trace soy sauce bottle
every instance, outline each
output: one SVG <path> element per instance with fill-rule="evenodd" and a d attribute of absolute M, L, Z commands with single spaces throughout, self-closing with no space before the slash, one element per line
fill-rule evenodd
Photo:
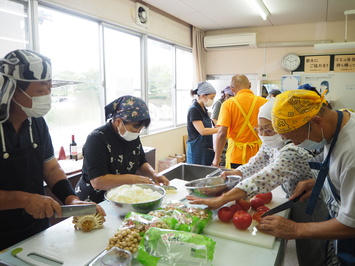
<path fill-rule="evenodd" d="M 74 159 L 77 160 L 77 145 L 75 141 L 75 137 L 76 136 L 72 135 L 72 140 L 70 144 L 70 159 Z"/>

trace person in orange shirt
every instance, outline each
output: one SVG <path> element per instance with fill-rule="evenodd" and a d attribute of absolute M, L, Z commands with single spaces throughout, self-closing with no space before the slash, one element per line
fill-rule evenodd
<path fill-rule="evenodd" d="M 229 99 L 222 104 L 217 124 L 219 127 L 216 140 L 216 145 L 215 156 L 212 165 L 215 166 L 219 166 L 222 151 L 227 139 L 228 139 L 228 146 L 226 156 L 226 168 L 236 168 L 240 165 L 247 163 L 249 159 L 257 153 L 261 144 L 261 140 L 259 138 L 257 133 L 254 129 L 258 124 L 258 115 L 259 109 L 263 104 L 267 102 L 267 99 L 254 95 L 250 89 L 251 85 L 248 79 L 245 75 L 235 75 L 232 77 L 230 87 L 235 95 L 235 96 Z"/>

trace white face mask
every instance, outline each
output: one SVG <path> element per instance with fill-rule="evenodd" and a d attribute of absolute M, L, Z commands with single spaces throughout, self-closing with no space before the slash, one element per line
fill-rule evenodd
<path fill-rule="evenodd" d="M 310 127 L 309 125 L 308 137 L 309 138 L 303 141 L 303 142 L 298 145 L 297 146 L 311 151 L 316 150 L 322 149 L 327 143 L 326 139 L 324 137 L 323 128 L 321 128 L 322 136 L 323 138 L 321 142 L 317 142 L 309 139 L 310 131 Z"/>
<path fill-rule="evenodd" d="M 119 128 L 117 128 L 118 130 L 119 135 L 124 139 L 127 141 L 132 141 L 138 138 L 140 133 L 136 133 L 128 131 L 125 126 L 123 123 L 123 125 L 126 131 L 123 135 L 120 133 Z"/>
<path fill-rule="evenodd" d="M 211 107 L 213 105 L 214 101 L 213 99 L 208 99 L 208 101 L 206 102 L 204 102 L 204 106 L 207 107 Z"/>
<path fill-rule="evenodd" d="M 284 146 L 284 141 L 281 136 L 282 135 L 276 134 L 272 136 L 265 136 L 259 135 L 259 137 L 263 143 L 264 144 L 270 148 L 280 148 Z"/>
<path fill-rule="evenodd" d="M 32 106 L 31 108 L 25 107 L 20 104 L 13 99 L 14 102 L 19 105 L 28 117 L 35 117 L 33 118 L 41 117 L 47 114 L 51 108 L 51 102 L 52 102 L 50 94 L 39 96 L 32 96 L 34 97 L 29 96 L 26 92 L 21 89 L 20 89 L 24 94 L 25 95 L 32 100 Z"/>

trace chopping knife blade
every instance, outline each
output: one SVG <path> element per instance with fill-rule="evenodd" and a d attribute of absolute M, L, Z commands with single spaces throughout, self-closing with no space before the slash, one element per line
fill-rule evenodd
<path fill-rule="evenodd" d="M 296 198 L 292 200 L 288 200 L 288 201 L 275 207 L 261 215 L 261 217 L 265 217 L 265 216 L 274 214 L 290 208 L 291 208 L 293 204 L 299 200 L 299 199 L 304 193 L 301 194 L 301 195 Z"/>
<path fill-rule="evenodd" d="M 62 212 L 62 216 L 60 217 L 59 217 L 56 212 L 55 217 L 55 218 L 59 218 L 64 217 L 78 216 L 94 214 L 96 213 L 96 204 L 85 204 L 81 205 L 62 205 L 61 208 Z"/>

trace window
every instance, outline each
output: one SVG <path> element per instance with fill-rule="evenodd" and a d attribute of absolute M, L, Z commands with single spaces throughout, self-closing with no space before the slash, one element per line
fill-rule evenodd
<path fill-rule="evenodd" d="M 142 97 L 141 76 L 141 52 L 140 45 L 141 39 L 140 37 L 110 28 L 106 27 L 104 29 L 104 48 L 105 55 L 104 59 L 105 64 L 106 86 L 106 102 L 109 103 L 121 96 L 126 95 L 133 95 L 138 97 Z"/>
<path fill-rule="evenodd" d="M 149 38 L 147 44 L 148 80 L 148 106 L 152 122 L 150 126 L 150 130 L 154 130 L 173 126 L 173 106 L 174 84 L 174 50 L 172 45 L 158 41 Z"/>
<path fill-rule="evenodd" d="M 177 125 L 186 123 L 188 109 L 192 102 L 192 99 L 190 93 L 191 89 L 193 89 L 193 73 L 192 52 L 184 49 L 176 48 L 176 87 L 177 93 L 176 102 L 177 106 L 176 117 Z"/>
<path fill-rule="evenodd" d="M 57 153 L 62 145 L 68 152 L 71 135 L 75 135 L 75 139 L 79 146 L 85 143 L 87 135 L 93 130 L 104 123 L 104 105 L 124 95 L 132 95 L 144 98 L 149 108 L 152 121 L 149 128 L 150 133 L 158 130 L 162 130 L 186 123 L 186 114 L 191 102 L 189 92 L 192 88 L 192 53 L 190 49 L 179 47 L 172 43 L 161 41 L 145 34 L 121 28 L 108 22 L 100 21 L 50 6 L 41 1 L 36 9 L 37 0 L 0 0 L 0 23 L 8 26 L 0 28 L 0 51 L 2 56 L 15 49 L 34 49 L 34 42 L 41 53 L 52 60 L 53 76 L 52 101 L 52 110 L 45 116 L 51 135 L 54 148 Z M 30 20 L 28 14 L 33 14 L 34 21 Z M 35 5 L 28 5 L 34 1 Z M 29 11 L 29 6 L 34 9 Z"/>
<path fill-rule="evenodd" d="M 59 150 L 61 145 L 68 151 L 71 139 L 71 135 L 75 135 L 75 139 L 79 146 L 85 142 L 88 134 L 94 129 L 101 125 L 104 117 L 100 89 L 100 72 L 98 23 L 78 17 L 66 14 L 44 7 L 39 7 L 39 37 L 40 53 L 52 59 L 53 77 L 52 100 L 52 109 L 45 117 L 48 124 L 55 150 Z M 56 84 L 61 85 L 65 86 L 56 87 Z"/>
<path fill-rule="evenodd" d="M 0 57 L 4 56 L 11 51 L 16 49 L 20 49 L 29 48 L 28 16 L 27 15 L 27 3 L 21 2 L 23 3 L 4 0 L 0 0 L 0 25 L 2 25 L 0 28 Z"/>

